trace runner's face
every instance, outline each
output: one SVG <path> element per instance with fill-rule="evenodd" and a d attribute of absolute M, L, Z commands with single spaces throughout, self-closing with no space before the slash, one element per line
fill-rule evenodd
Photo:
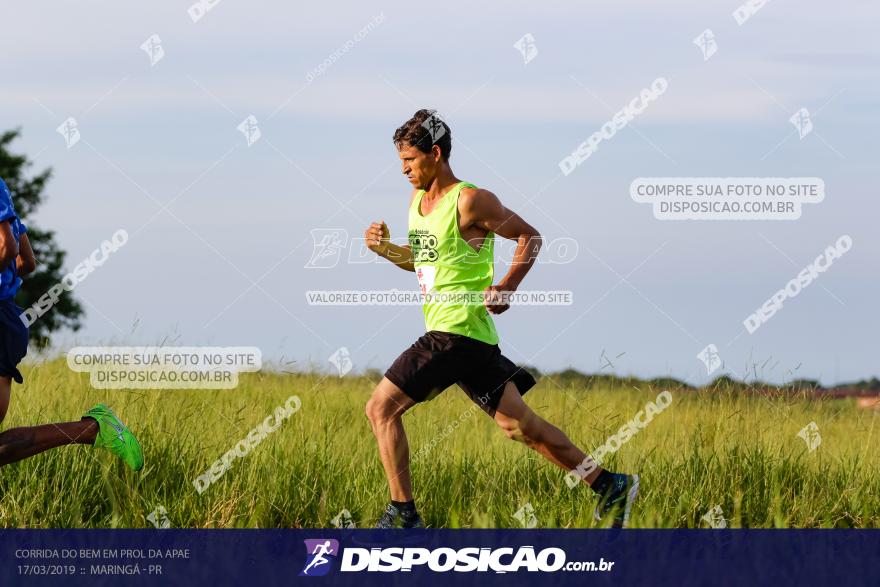
<path fill-rule="evenodd" d="M 433 180 L 436 174 L 437 164 L 434 153 L 425 153 L 414 147 L 406 145 L 399 148 L 399 155 L 402 165 L 402 171 L 414 188 L 421 189 L 427 189 L 430 184 Z"/>

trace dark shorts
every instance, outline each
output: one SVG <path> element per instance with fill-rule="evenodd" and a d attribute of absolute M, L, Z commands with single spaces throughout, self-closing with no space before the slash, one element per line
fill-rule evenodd
<path fill-rule="evenodd" d="M 28 328 L 20 319 L 23 310 L 16 305 L 11 298 L 0 300 L 0 376 L 11 377 L 19 384 L 23 383 L 23 378 L 17 367 L 27 353 L 28 339 Z"/>
<path fill-rule="evenodd" d="M 429 401 L 455 383 L 482 409 L 490 416 L 494 416 L 507 382 L 512 381 L 521 395 L 526 393 L 536 382 L 532 375 L 512 362 L 501 354 L 499 347 L 462 335 L 438 331 L 429 331 L 402 353 L 385 373 L 385 377 L 400 388 L 416 402 Z"/>

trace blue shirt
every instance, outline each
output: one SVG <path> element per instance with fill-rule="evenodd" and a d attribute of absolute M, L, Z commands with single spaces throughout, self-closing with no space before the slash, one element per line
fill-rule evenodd
<path fill-rule="evenodd" d="M 0 178 L 0 222 L 9 222 L 11 226 L 16 243 L 20 242 L 20 236 L 27 233 L 27 228 L 21 221 L 14 209 L 10 193 L 4 181 Z M 0 272 L 0 300 L 5 300 L 14 296 L 17 292 L 22 282 L 21 278 L 17 274 L 15 259 L 7 267 Z"/>

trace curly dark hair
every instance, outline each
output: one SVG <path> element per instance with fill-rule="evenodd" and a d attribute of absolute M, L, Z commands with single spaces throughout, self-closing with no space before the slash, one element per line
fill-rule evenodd
<path fill-rule="evenodd" d="M 444 160 L 448 160 L 451 152 L 451 131 L 449 127 L 436 111 L 432 109 L 420 109 L 406 122 L 396 130 L 393 136 L 393 140 L 398 149 L 407 145 L 412 146 L 425 153 L 429 153 L 434 145 L 439 146 Z"/>

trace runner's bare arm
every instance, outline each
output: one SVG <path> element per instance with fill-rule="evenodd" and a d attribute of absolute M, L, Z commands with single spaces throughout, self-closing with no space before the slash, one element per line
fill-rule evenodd
<path fill-rule="evenodd" d="M 19 253 L 16 259 L 17 272 L 21 276 L 28 275 L 36 270 L 36 260 L 28 238 L 26 233 L 20 236 L 19 249 Z"/>
<path fill-rule="evenodd" d="M 415 271 L 413 263 L 411 251 L 409 246 L 402 246 L 394 244 L 390 242 L 390 232 L 383 220 L 379 222 L 373 222 L 365 232 L 365 239 L 368 248 L 397 266 L 408 271 Z"/>
<path fill-rule="evenodd" d="M 387 258 L 401 268 L 411 272 L 415 272 L 415 268 L 413 263 L 411 251 L 409 245 L 400 246 L 389 243 L 389 250 Z"/>
<path fill-rule="evenodd" d="M 487 190 L 479 189 L 463 189 L 459 199 L 459 211 L 462 219 L 461 224 L 465 226 L 478 226 L 484 230 L 493 232 L 501 237 L 517 241 L 517 245 L 509 271 L 499 282 L 497 288 L 506 291 L 515 291 L 530 269 L 541 247 L 541 236 L 537 230 L 522 219 L 519 215 L 505 207 L 495 194 Z"/>
<path fill-rule="evenodd" d="M 0 224 L 0 271 L 4 270 L 12 262 L 14 262 L 19 252 L 19 248 L 14 236 L 10 222 L 3 220 Z"/>
<path fill-rule="evenodd" d="M 365 233 L 365 238 L 368 248 L 383 257 L 387 259 L 402 269 L 413 272 L 415 271 L 413 263 L 411 251 L 408 245 L 401 246 L 390 243 L 390 231 L 384 221 L 372 223 Z M 411 194 L 410 207 L 418 191 L 414 189 Z"/>

